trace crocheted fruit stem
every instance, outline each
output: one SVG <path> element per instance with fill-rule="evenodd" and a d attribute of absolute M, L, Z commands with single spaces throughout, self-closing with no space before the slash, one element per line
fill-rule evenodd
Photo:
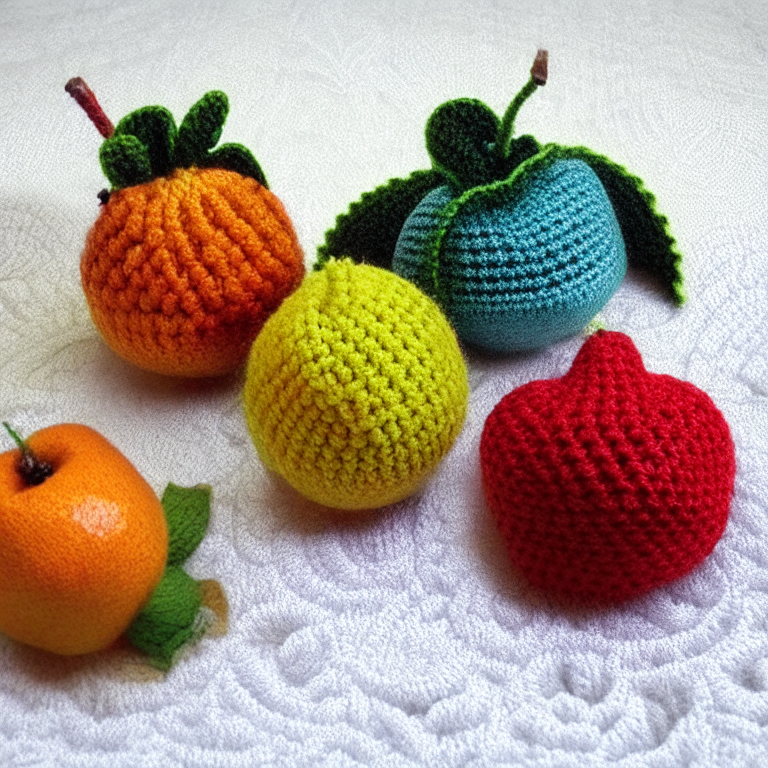
<path fill-rule="evenodd" d="M 66 92 L 70 94 L 84 110 L 97 129 L 106 140 L 114 134 L 114 126 L 101 107 L 92 91 L 81 77 L 74 77 L 69 80 L 65 86 Z"/>
<path fill-rule="evenodd" d="M 9 423 L 4 421 L 3 425 L 20 450 L 21 454 L 20 458 L 17 464 L 17 470 L 27 486 L 38 486 L 54 473 L 52 465 L 48 462 L 43 461 L 39 459 L 15 430 L 13 430 Z"/>
<path fill-rule="evenodd" d="M 505 112 L 494 147 L 495 152 L 503 159 L 508 158 L 512 139 L 516 115 L 526 100 L 541 86 L 545 85 L 547 80 L 547 72 L 548 54 L 547 50 L 538 49 L 534 62 L 530 71 L 531 75 L 528 81 L 516 95 Z"/>

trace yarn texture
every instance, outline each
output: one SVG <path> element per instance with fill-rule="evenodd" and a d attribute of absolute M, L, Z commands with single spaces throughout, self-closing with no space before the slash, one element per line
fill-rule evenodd
<path fill-rule="evenodd" d="M 136 365 L 160 373 L 183 376 L 215 376 L 231 372 L 245 361 L 251 342 L 269 315 L 299 283 L 304 272 L 303 255 L 289 217 L 277 197 L 253 179 L 225 169 L 195 169 L 175 170 L 171 176 L 114 191 L 88 236 L 81 262 L 81 279 L 93 321 L 113 350 Z"/>
<path fill-rule="evenodd" d="M 296 288 L 304 274 L 303 254 L 290 220 L 278 198 L 269 191 L 264 173 L 251 152 L 240 144 L 229 143 L 217 147 L 230 105 L 224 92 L 210 91 L 191 107 L 178 128 L 172 114 L 162 106 L 149 106 L 131 112 L 114 127 L 82 78 L 72 78 L 66 86 L 105 138 L 100 150 L 101 166 L 113 189 L 100 191 L 101 213 L 88 236 L 81 262 L 82 283 L 93 321 L 110 347 L 129 362 L 153 372 L 184 377 L 206 377 L 230 374 L 245 362 L 251 343 L 269 314 Z"/>
<path fill-rule="evenodd" d="M 542 347 L 583 329 L 615 292 L 629 264 L 653 276 L 676 305 L 683 304 L 681 257 L 668 230 L 668 220 L 656 210 L 655 199 L 640 179 L 615 162 L 584 147 L 541 146 L 532 135 L 513 136 L 515 118 L 522 105 L 547 79 L 547 51 L 538 51 L 529 80 L 512 100 L 501 119 L 483 102 L 465 97 L 438 105 L 427 122 L 425 136 L 433 177 L 422 171 L 401 180 L 393 179 L 351 205 L 348 213 L 339 217 L 319 251 L 319 264 L 333 256 L 349 255 L 357 261 L 373 260 L 414 282 L 441 305 L 462 341 L 495 352 L 505 353 Z M 429 185 L 419 200 L 416 179 Z M 393 246 L 390 234 L 400 226 Z M 387 233 L 377 241 L 379 230 Z"/>
<path fill-rule="evenodd" d="M 457 199 L 448 185 L 434 190 L 418 205 L 403 227 L 395 251 L 392 269 L 438 299 L 464 341 L 487 349 L 502 352 L 539 348 L 582 329 L 604 305 L 624 278 L 627 265 L 624 243 L 612 206 L 597 176 L 584 161 L 568 159 L 538 165 L 534 171 L 495 186 L 474 188 Z"/>
<path fill-rule="evenodd" d="M 333 508 L 360 509 L 380 507 L 406 498 L 423 483 L 449 449 L 463 426 L 469 392 L 466 368 L 454 332 L 436 304 L 406 280 L 370 265 L 356 265 L 350 260 L 330 260 L 320 271 L 310 274 L 300 288 L 271 317 L 255 341 L 249 360 L 244 395 L 247 422 L 262 461 L 308 498 Z"/>
<path fill-rule="evenodd" d="M 508 548 L 511 560 L 532 586 L 566 600 L 608 602 L 627 600 L 687 574 L 711 552 L 726 527 L 736 470 L 733 440 L 725 419 L 707 395 L 693 385 L 670 376 L 648 373 L 632 341 L 622 333 L 599 331 L 585 342 L 568 373 L 560 379 L 532 381 L 504 397 L 487 419 L 481 439 L 480 458 L 486 499 Z"/>

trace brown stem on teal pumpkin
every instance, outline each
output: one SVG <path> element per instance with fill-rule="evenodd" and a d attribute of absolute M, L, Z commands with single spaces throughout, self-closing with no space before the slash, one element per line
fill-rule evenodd
<path fill-rule="evenodd" d="M 81 106 L 102 136 L 106 139 L 110 138 L 114 132 L 114 126 L 105 113 L 99 104 L 94 94 L 82 78 L 78 77 L 74 77 L 67 82 L 65 89 L 77 102 Z"/>
<path fill-rule="evenodd" d="M 27 444 L 9 424 L 8 422 L 3 422 L 3 425 L 20 450 L 21 455 L 17 464 L 17 470 L 26 484 L 29 486 L 34 486 L 39 485 L 54 473 L 53 466 L 48 462 L 40 460 L 29 447 Z"/>
<path fill-rule="evenodd" d="M 505 112 L 494 147 L 495 152 L 503 159 L 508 158 L 514 129 L 514 122 L 517 114 L 523 104 L 538 88 L 546 83 L 547 75 L 548 51 L 539 48 L 531 70 L 530 79 L 516 95 Z"/>

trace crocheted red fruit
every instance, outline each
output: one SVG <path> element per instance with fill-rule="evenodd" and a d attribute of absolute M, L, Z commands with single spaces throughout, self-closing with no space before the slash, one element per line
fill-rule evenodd
<path fill-rule="evenodd" d="M 734 446 L 728 425 L 708 395 L 691 384 L 667 375 L 648 373 L 631 339 L 622 333 L 599 331 L 586 341 L 567 374 L 558 379 L 533 381 L 514 390 L 501 400 L 486 421 L 479 449 L 486 499 L 507 544 L 511 560 L 533 586 L 562 598 L 584 601 L 611 602 L 629 599 L 687 574 L 711 552 L 725 529 L 734 486 L 735 466 Z"/>

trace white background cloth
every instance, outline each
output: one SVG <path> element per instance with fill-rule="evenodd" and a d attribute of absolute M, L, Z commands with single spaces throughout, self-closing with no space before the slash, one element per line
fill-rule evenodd
<path fill-rule="evenodd" d="M 162 680 L 130 681 L 113 654 L 78 660 L 57 659 L 0 640 L 0 765 L 78 768 L 237 766 L 755 766 L 768 764 L 768 17 L 763 0 L 531 1 L 482 0 L 233 2 L 212 1 L 3 0 L 0 14 L 0 415 L 24 433 L 64 420 L 87 423 L 115 442 L 153 485 L 210 483 L 216 492 L 210 533 L 188 564 L 195 577 L 219 579 L 231 600 L 231 630 L 224 638 L 205 640 Z M 652 286 L 630 275 L 601 315 L 608 328 L 629 332 L 651 370 L 688 379 L 709 393 L 732 426 L 739 470 L 729 527 L 711 557 L 689 577 L 617 609 L 569 613 L 532 598 L 513 572 L 485 507 L 479 478 L 478 443 L 485 416 L 515 385 L 565 373 L 583 339 L 573 337 L 539 353 L 507 358 L 470 355 L 471 399 L 467 423 L 451 454 L 419 497 L 352 521 L 320 511 L 262 468 L 245 429 L 238 379 L 214 385 L 174 381 L 141 372 L 111 354 L 92 327 L 79 282 L 79 256 L 105 183 L 97 160 L 101 138 L 62 87 L 74 74 L 86 78 L 114 122 L 137 107 L 159 102 L 179 119 L 206 90 L 223 89 L 232 107 L 222 140 L 250 146 L 291 215 L 310 264 L 326 230 L 360 193 L 429 163 L 423 140 L 425 121 L 439 103 L 462 95 L 480 98 L 501 113 L 525 80 L 537 47 L 550 50 L 549 82 L 525 104 L 516 126 L 543 141 L 585 145 L 629 167 L 655 193 L 685 256 L 688 304 L 677 310 Z"/>

